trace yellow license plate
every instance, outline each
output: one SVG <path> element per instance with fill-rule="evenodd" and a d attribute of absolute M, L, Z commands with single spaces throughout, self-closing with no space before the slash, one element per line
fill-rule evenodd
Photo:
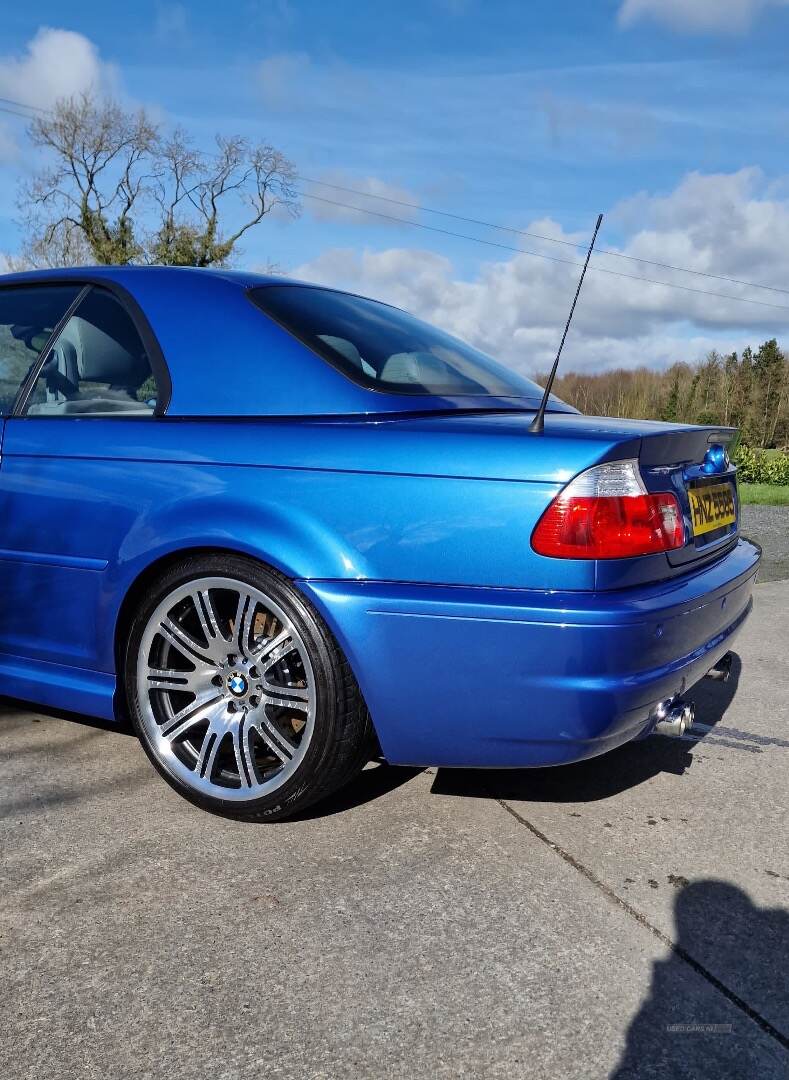
<path fill-rule="evenodd" d="M 736 515 L 733 486 L 727 482 L 691 488 L 688 489 L 691 513 L 692 526 L 694 537 L 735 523 Z"/>

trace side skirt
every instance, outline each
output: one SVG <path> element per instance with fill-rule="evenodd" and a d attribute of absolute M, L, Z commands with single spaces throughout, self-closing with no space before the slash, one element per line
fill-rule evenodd
<path fill-rule="evenodd" d="M 115 721 L 114 697 L 116 688 L 116 675 L 4 654 L 0 654 L 0 695 L 6 696 L 46 707 L 79 713 L 109 721 Z"/>

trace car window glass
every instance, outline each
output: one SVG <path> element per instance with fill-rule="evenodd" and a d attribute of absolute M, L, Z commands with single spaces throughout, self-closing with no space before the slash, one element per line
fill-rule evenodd
<path fill-rule="evenodd" d="M 8 415 L 22 383 L 37 359 L 57 324 L 80 292 L 81 286 L 77 285 L 28 286 L 0 288 L 0 415 Z"/>
<path fill-rule="evenodd" d="M 87 294 L 65 326 L 48 354 L 29 402 L 27 412 L 32 416 L 152 414 L 157 403 L 157 387 L 144 345 L 128 311 L 112 294 L 102 288 L 94 288 Z"/>
<path fill-rule="evenodd" d="M 333 290 L 309 286 L 273 285 L 253 289 L 250 294 L 257 306 L 324 359 L 355 381 L 369 388 L 392 393 L 455 396 L 514 396 L 540 399 L 543 391 L 535 383 L 498 363 L 487 355 L 443 331 L 389 305 Z"/>

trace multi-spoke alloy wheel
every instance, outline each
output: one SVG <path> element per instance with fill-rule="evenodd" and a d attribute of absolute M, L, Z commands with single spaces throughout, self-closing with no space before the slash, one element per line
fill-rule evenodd
<path fill-rule="evenodd" d="M 358 766 L 369 738 L 369 720 L 359 724 L 359 713 L 366 715 L 345 663 L 312 612 L 282 578 L 247 561 L 209 557 L 190 561 L 190 573 L 175 574 L 138 618 L 128 657 L 136 670 L 127 674 L 134 722 L 151 759 L 171 783 L 199 804 L 247 816 L 285 816 L 282 793 L 295 787 L 286 801 L 289 814 L 337 786 L 351 772 L 343 727 L 350 723 L 354 766 Z M 229 560 L 241 564 L 243 576 L 225 570 Z"/>

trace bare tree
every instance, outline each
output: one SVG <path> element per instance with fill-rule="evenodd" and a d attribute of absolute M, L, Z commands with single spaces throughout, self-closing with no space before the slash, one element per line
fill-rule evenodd
<path fill-rule="evenodd" d="M 242 137 L 217 136 L 215 154 L 201 153 L 181 128 L 165 135 L 144 110 L 132 112 L 111 101 L 100 101 L 88 94 L 59 101 L 51 112 L 34 119 L 29 132 L 33 146 L 43 151 L 49 162 L 20 191 L 20 206 L 27 231 L 25 258 L 35 265 L 72 265 L 90 260 L 102 264 L 152 263 L 205 266 L 227 263 L 239 239 L 278 205 L 293 215 L 298 212 L 294 167 L 274 147 L 252 145 Z"/>
<path fill-rule="evenodd" d="M 33 269 L 83 266 L 95 261 L 83 232 L 67 221 L 46 229 L 46 233 L 31 233 L 17 255 L 5 257 L 11 272 L 19 272 Z"/>
<path fill-rule="evenodd" d="M 153 262 L 171 265 L 207 266 L 227 263 L 239 239 L 278 205 L 292 213 L 298 212 L 294 167 L 280 152 L 268 145 L 251 146 L 244 138 L 216 136 L 216 153 L 208 156 L 196 150 L 184 132 L 178 129 L 159 146 L 154 197 L 159 208 L 160 224 L 152 239 L 149 252 Z M 225 235 L 221 227 L 221 211 L 236 200 L 235 223 Z"/>
<path fill-rule="evenodd" d="M 142 110 L 132 115 L 113 102 L 97 103 L 88 93 L 57 103 L 51 112 L 35 118 L 29 130 L 32 145 L 46 151 L 49 162 L 22 190 L 20 202 L 28 229 L 28 248 L 45 256 L 80 233 L 94 260 L 100 263 L 131 263 L 141 258 L 142 248 L 136 238 L 133 211 L 144 190 L 145 169 L 156 149 L 158 134 L 156 127 Z"/>

